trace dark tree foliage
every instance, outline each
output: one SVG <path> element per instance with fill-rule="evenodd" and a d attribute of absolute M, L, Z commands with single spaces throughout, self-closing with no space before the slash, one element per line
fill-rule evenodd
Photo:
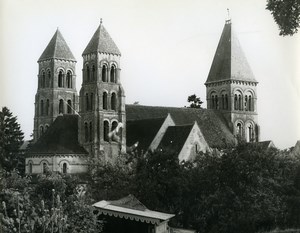
<path fill-rule="evenodd" d="M 290 35 L 297 33 L 299 27 L 300 19 L 300 1 L 298 0 L 268 0 L 267 3 L 266 9 L 270 11 L 275 21 L 279 27 L 280 32 L 279 34 L 283 36 Z"/>
<path fill-rule="evenodd" d="M 57 173 L 50 173 L 36 177 L 21 177 L 14 170 L 10 175 L 1 179 L 0 202 L 1 200 L 0 215 L 0 232 L 24 232 L 38 233 L 42 232 L 47 233 L 59 233 L 63 232 L 70 233 L 92 233 L 101 232 L 102 227 L 93 211 L 92 202 L 87 195 L 80 195 L 76 189 L 78 183 L 76 178 L 61 175 Z"/>
<path fill-rule="evenodd" d="M 114 164 L 105 162 L 98 159 L 93 159 L 89 162 L 88 183 L 88 191 L 92 197 L 95 201 L 106 200 L 114 200 L 119 199 L 128 195 L 132 192 L 133 183 L 132 182 L 134 174 L 134 170 L 131 166 L 126 155 L 120 155 L 116 160 Z"/>
<path fill-rule="evenodd" d="M 13 116 L 13 115 L 7 107 L 3 107 L 0 113 L 0 169 L 2 172 L 2 169 L 8 172 L 10 172 L 14 169 L 20 166 L 24 167 L 24 163 L 23 158 L 21 158 L 19 153 L 19 149 L 23 142 L 23 133 L 20 128 L 20 126 L 17 121 L 17 117 Z"/>
<path fill-rule="evenodd" d="M 201 108 L 201 104 L 203 104 L 203 101 L 200 100 L 200 97 L 197 97 L 196 94 L 195 94 L 188 96 L 188 100 L 187 100 L 190 104 L 189 108 L 190 107 L 191 108 Z"/>

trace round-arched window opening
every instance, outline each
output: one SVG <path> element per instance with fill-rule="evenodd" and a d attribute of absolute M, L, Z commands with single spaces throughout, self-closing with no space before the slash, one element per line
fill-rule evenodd
<path fill-rule="evenodd" d="M 67 164 L 68 163 L 63 163 L 62 172 L 64 174 L 68 173 L 67 172 L 67 167 L 68 169 Z"/>

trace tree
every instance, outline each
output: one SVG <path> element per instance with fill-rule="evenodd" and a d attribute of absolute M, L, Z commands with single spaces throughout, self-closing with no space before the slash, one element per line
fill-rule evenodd
<path fill-rule="evenodd" d="M 17 117 L 12 115 L 11 111 L 7 107 L 3 107 L 0 113 L 0 170 L 4 169 L 5 171 L 9 172 L 18 167 L 18 163 L 22 163 L 22 159 L 19 154 L 19 149 L 23 142 L 23 133 L 20 128 L 20 126 L 17 121 Z"/>
<path fill-rule="evenodd" d="M 188 96 L 188 100 L 187 100 L 190 104 L 189 108 L 190 107 L 191 108 L 201 108 L 201 104 L 203 104 L 203 101 L 200 100 L 200 97 L 197 97 L 196 94 L 195 94 Z"/>
<path fill-rule="evenodd" d="M 275 21 L 279 27 L 280 33 L 278 34 L 284 36 L 287 35 L 292 35 L 296 33 L 297 33 L 299 27 L 300 21 L 300 1 L 298 0 L 268 0 L 267 2 L 266 9 L 270 11 Z"/>

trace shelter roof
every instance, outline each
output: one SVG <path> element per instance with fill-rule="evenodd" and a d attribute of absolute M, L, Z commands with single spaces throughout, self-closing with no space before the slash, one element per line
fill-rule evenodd
<path fill-rule="evenodd" d="M 150 222 L 153 224 L 168 220 L 176 215 L 155 211 L 149 210 L 132 195 L 126 197 L 119 200 L 113 201 L 109 201 L 103 200 L 92 205 L 97 208 L 102 214 L 107 215 L 128 219 L 144 222 Z M 135 207 L 138 206 L 138 208 Z"/>

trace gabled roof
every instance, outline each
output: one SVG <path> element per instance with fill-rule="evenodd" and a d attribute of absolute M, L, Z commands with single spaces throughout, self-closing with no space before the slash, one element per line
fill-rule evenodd
<path fill-rule="evenodd" d="M 84 148 L 79 144 L 78 139 L 78 115 L 64 115 L 62 116 L 58 116 L 48 129 L 29 150 L 29 154 L 71 154 L 75 154 L 86 155 L 88 154 Z"/>
<path fill-rule="evenodd" d="M 128 208 L 130 209 L 141 210 L 143 211 L 147 209 L 147 207 L 142 204 L 134 195 L 130 194 L 129 195 L 125 197 L 118 200 L 110 201 L 110 204 L 116 206 Z"/>
<path fill-rule="evenodd" d="M 126 142 L 128 146 L 132 146 L 134 143 L 139 142 L 137 149 L 140 150 L 147 151 L 151 143 L 158 132 L 162 125 L 165 120 L 165 118 L 155 118 L 153 119 L 146 119 L 127 121 L 126 124 Z"/>
<path fill-rule="evenodd" d="M 231 132 L 223 116 L 218 110 L 206 109 L 185 108 L 171 107 L 145 106 L 141 105 L 126 105 L 126 117 L 127 121 L 160 118 L 166 118 L 169 112 L 176 125 L 183 125 L 192 124 L 196 121 L 205 139 L 210 147 L 215 148 L 224 148 L 228 145 L 235 145 L 235 137 Z"/>
<path fill-rule="evenodd" d="M 237 80 L 244 81 L 257 82 L 248 63 L 237 38 L 233 32 L 231 22 L 230 20 L 227 20 L 224 27 L 217 49 L 207 78 L 206 83 L 216 82 L 226 80 Z"/>
<path fill-rule="evenodd" d="M 169 220 L 171 218 L 175 216 L 176 215 L 161 212 L 153 211 L 146 208 L 132 208 L 132 201 L 134 207 L 136 203 L 140 203 L 142 205 L 134 196 L 130 195 L 126 197 L 116 201 L 107 201 L 103 200 L 92 205 L 95 207 L 99 210 L 101 214 L 117 217 L 122 218 L 149 223 L 150 222 L 153 224 L 158 224 L 163 221 Z"/>
<path fill-rule="evenodd" d="M 50 58 L 62 59 L 67 60 L 76 61 L 76 60 L 69 47 L 63 37 L 58 28 L 46 48 L 43 52 L 38 61 L 39 62 L 43 60 L 52 59 Z"/>
<path fill-rule="evenodd" d="M 89 42 L 82 55 L 99 52 L 102 53 L 106 53 L 110 54 L 121 55 L 121 54 L 118 48 L 102 24 L 101 22 L 100 24 L 93 36 Z"/>
<path fill-rule="evenodd" d="M 265 149 L 272 148 L 276 148 L 273 142 L 274 141 L 269 140 L 267 141 L 263 141 L 257 142 L 257 146 L 258 144 L 261 148 Z"/>
<path fill-rule="evenodd" d="M 193 125 L 183 125 L 179 126 L 169 126 L 160 143 L 158 147 L 159 148 L 170 149 L 176 153 L 177 154 L 179 154 L 183 147 L 183 146 L 187 139 L 193 127 Z"/>

